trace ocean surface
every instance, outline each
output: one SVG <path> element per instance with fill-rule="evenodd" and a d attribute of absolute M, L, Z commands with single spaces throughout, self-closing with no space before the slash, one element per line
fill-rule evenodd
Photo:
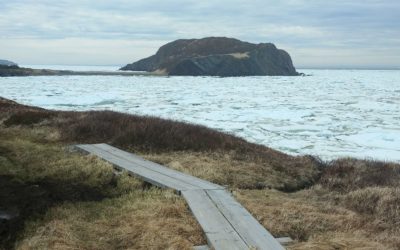
<path fill-rule="evenodd" d="M 400 70 L 323 70 L 299 69 L 298 71 L 310 75 L 303 77 L 240 77 L 234 78 L 200 77 L 112 76 L 49 76 L 0 78 L 0 96 L 26 104 L 52 109 L 65 110 L 113 110 L 136 114 L 158 116 L 171 119 L 204 125 L 242 137 L 249 141 L 259 143 L 290 154 L 312 154 L 328 160 L 347 156 L 400 162 Z M 119 68 L 115 66 L 75 66 L 23 65 L 36 68 L 113 71 Z"/>

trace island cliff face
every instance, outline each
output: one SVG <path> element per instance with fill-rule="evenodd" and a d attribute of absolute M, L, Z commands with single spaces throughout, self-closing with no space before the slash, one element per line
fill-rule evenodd
<path fill-rule="evenodd" d="M 121 70 L 143 71 L 154 72 L 169 75 L 200 76 L 243 76 L 266 75 L 283 75 L 292 76 L 299 75 L 294 68 L 290 55 L 286 51 L 276 48 L 274 44 L 270 43 L 266 43 L 254 44 L 231 38 L 219 37 L 211 37 L 200 39 L 180 39 L 164 45 L 160 47 L 156 54 L 149 57 L 127 65 L 121 68 Z"/>

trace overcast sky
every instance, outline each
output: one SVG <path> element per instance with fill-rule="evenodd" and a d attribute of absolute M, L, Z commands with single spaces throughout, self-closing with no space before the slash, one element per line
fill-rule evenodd
<path fill-rule="evenodd" d="M 300 0 L 275 1 L 269 0 L 225 0 L 213 1 L 187 0 L 183 1 L 127 0 L 112 1 L 92 0 L 69 1 L 63 0 L 0 0 L 0 59 L 8 59 L 21 64 L 116 65 L 122 65 L 153 54 L 163 44 L 179 38 L 199 38 L 209 36 L 226 36 L 257 43 L 262 42 L 271 42 L 290 53 L 296 67 L 351 67 L 396 68 L 400 67 L 400 0 L 379 1 L 375 0 L 352 1 Z"/>

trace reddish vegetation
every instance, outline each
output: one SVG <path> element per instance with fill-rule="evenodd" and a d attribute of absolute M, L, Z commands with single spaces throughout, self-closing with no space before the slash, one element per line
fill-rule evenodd
<path fill-rule="evenodd" d="M 359 160 L 349 158 L 341 159 L 329 163 L 318 182 L 330 190 L 336 191 L 344 193 L 368 187 L 399 187 L 400 183 L 400 169 L 399 164 L 377 161 Z"/>

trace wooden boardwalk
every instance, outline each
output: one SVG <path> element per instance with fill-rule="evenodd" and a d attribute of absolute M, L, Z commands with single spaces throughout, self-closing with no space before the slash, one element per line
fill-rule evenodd
<path fill-rule="evenodd" d="M 170 188 L 176 190 L 184 197 L 187 202 L 189 207 L 205 233 L 209 246 L 217 250 L 252 249 L 269 250 L 284 249 L 277 239 L 272 236 L 244 207 L 240 205 L 224 187 L 178 171 L 174 170 L 144 159 L 134 154 L 126 152 L 106 144 L 84 144 L 75 146 L 79 151 L 95 155 L 114 165 L 116 169 L 124 170 L 152 184 L 162 188 Z"/>

